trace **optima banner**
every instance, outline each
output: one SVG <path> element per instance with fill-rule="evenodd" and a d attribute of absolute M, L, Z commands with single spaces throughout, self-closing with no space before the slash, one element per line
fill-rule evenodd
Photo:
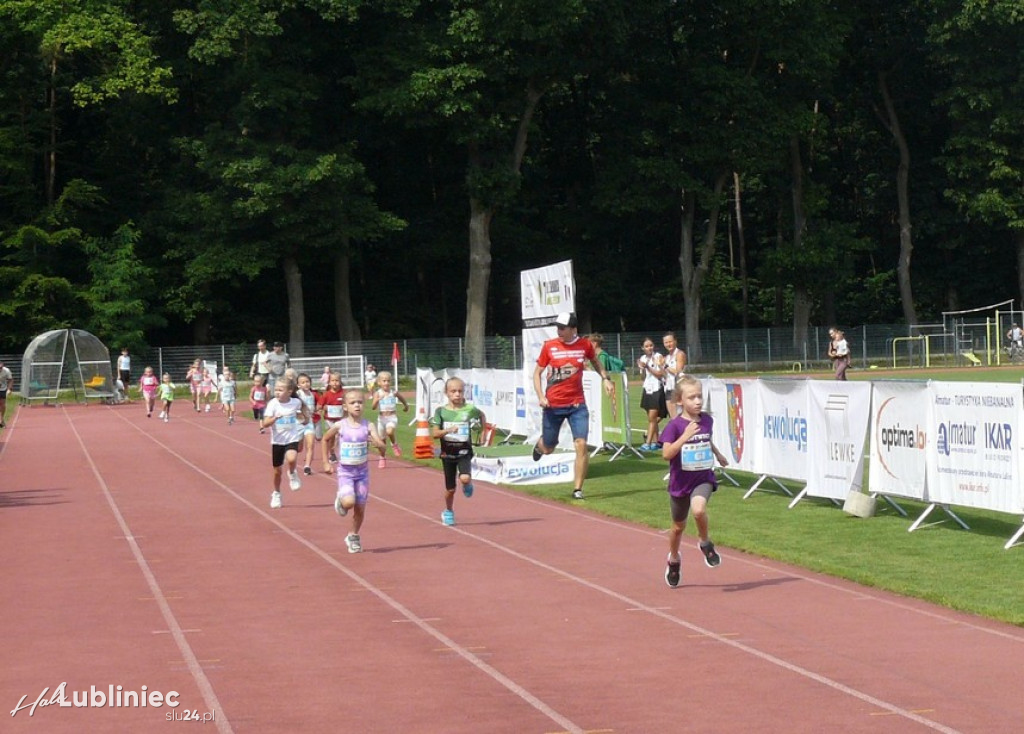
<path fill-rule="evenodd" d="M 869 473 L 869 492 L 925 500 L 927 496 L 927 450 L 929 439 L 930 390 L 927 383 L 878 382 L 872 385 L 872 414 L 870 434 Z"/>

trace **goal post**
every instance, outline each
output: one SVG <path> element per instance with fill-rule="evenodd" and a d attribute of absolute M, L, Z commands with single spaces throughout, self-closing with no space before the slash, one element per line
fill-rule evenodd
<path fill-rule="evenodd" d="M 1003 336 L 1014 320 L 1014 299 L 1009 299 L 1004 301 L 974 308 L 954 311 L 943 311 L 943 330 L 955 334 L 956 354 L 973 365 L 982 364 L 999 364 L 1003 342 Z"/>
<path fill-rule="evenodd" d="M 333 373 L 340 375 L 344 387 L 363 386 L 364 377 L 365 359 L 362 355 L 340 356 L 294 357 L 290 358 L 290 364 L 297 372 L 308 374 L 315 388 L 319 386 L 319 381 L 325 367 L 329 367 Z"/>

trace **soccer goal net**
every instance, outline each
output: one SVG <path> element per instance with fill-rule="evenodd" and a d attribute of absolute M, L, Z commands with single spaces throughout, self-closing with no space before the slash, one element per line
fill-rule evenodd
<path fill-rule="evenodd" d="M 344 387 L 362 386 L 364 381 L 365 358 L 361 355 L 351 356 L 343 356 L 292 357 L 290 360 L 291 366 L 299 372 L 308 374 L 314 386 L 319 388 L 321 376 L 324 372 L 325 367 L 329 367 L 332 372 L 340 375 Z"/>

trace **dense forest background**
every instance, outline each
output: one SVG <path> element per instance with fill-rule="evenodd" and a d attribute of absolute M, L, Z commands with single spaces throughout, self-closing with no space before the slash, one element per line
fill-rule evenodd
<path fill-rule="evenodd" d="M 371 0 L 1 0 L 0 13 L 0 350 L 19 350 L 40 330 L 70 325 L 89 329 L 112 345 L 232 342 L 264 335 L 294 342 L 464 335 L 472 355 L 486 334 L 518 333 L 520 269 L 573 258 L 584 326 L 604 331 L 678 328 L 692 349 L 699 329 L 791 324 L 797 342 L 811 325 L 935 321 L 941 311 L 1021 298 L 1024 267 L 1024 0 L 961 1 L 669 0 Z"/>

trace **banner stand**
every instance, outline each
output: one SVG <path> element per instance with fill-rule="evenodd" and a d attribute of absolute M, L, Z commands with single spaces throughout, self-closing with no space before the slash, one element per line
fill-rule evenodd
<path fill-rule="evenodd" d="M 1004 546 L 1004 549 L 1009 549 L 1014 546 L 1024 533 L 1024 526 L 1023 524 L 1014 535 L 1010 539 Z M 1024 519 L 1022 519 L 1022 523 L 1024 523 Z"/>
<path fill-rule="evenodd" d="M 743 499 L 749 498 L 760 486 L 766 479 L 771 479 L 787 496 L 792 497 L 794 496 L 792 492 L 780 482 L 777 479 L 766 474 L 762 474 L 755 482 L 748 491 L 744 494 Z"/>
<path fill-rule="evenodd" d="M 789 504 L 787 509 L 791 509 L 797 505 L 808 493 L 809 487 L 805 486 L 792 500 Z M 831 497 L 820 497 L 823 499 L 828 499 L 834 506 L 841 507 L 844 505 L 836 499 Z"/>
<path fill-rule="evenodd" d="M 869 495 L 874 498 L 880 498 L 884 501 L 902 517 L 908 517 L 907 512 L 894 500 L 888 495 L 876 492 Z"/>
<path fill-rule="evenodd" d="M 645 459 L 645 456 L 630 444 L 617 444 L 610 442 L 605 442 L 604 444 L 594 449 L 590 455 L 591 459 L 599 453 L 605 450 L 614 452 L 609 459 L 609 463 L 617 459 L 625 452 L 632 452 L 638 458 Z"/>
<path fill-rule="evenodd" d="M 740 483 L 726 471 L 726 469 L 722 467 L 716 467 L 715 470 L 719 477 L 721 477 L 729 481 L 733 486 L 738 487 L 740 486 Z"/>
<path fill-rule="evenodd" d="M 925 525 L 921 524 L 936 507 L 940 508 L 952 519 L 965 530 L 970 530 L 969 526 L 945 504 L 931 503 L 907 530 L 911 533 L 920 527 L 929 527 L 934 525 L 941 524 L 945 520 L 941 520 Z"/>

